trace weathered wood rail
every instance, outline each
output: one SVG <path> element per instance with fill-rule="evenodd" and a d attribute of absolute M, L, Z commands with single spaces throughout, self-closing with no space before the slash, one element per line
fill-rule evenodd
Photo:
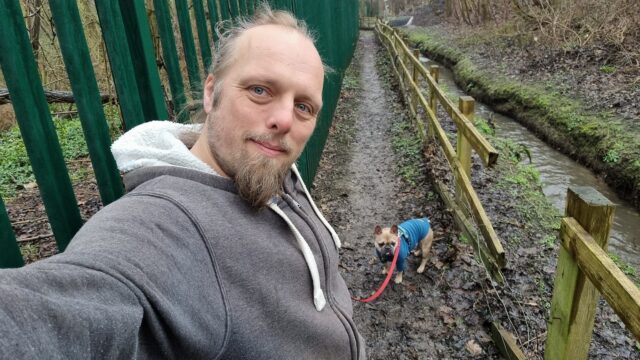
<path fill-rule="evenodd" d="M 410 50 L 398 32 L 380 21 L 378 21 L 375 28 L 379 37 L 391 56 L 393 66 L 398 78 L 400 87 L 423 143 L 434 137 L 444 153 L 455 179 L 455 196 L 451 196 L 445 185 L 437 181 L 438 191 L 447 205 L 453 212 L 456 223 L 466 237 L 470 239 L 476 252 L 493 278 L 499 282 L 504 281 L 500 270 L 507 264 L 503 247 L 470 181 L 471 167 L 471 150 L 475 151 L 485 166 L 492 166 L 497 161 L 498 153 L 476 129 L 473 125 L 474 102 L 473 98 L 466 96 L 460 98 L 458 107 L 454 106 L 438 86 L 438 67 L 432 66 L 428 71 L 420 61 L 417 50 Z M 450 142 L 436 115 L 439 103 L 457 126 L 457 150 Z M 428 84 L 429 100 L 425 99 L 419 84 L 423 80 Z M 474 221 L 484 241 L 479 240 L 473 225 Z M 422 119 L 420 108 L 426 116 L 427 127 Z"/>
<path fill-rule="evenodd" d="M 561 223 L 560 238 L 562 245 L 559 252 L 545 351 L 545 359 L 587 359 L 594 324 L 596 307 L 601 294 L 636 338 L 640 341 L 640 290 L 614 263 L 607 253 L 609 234 L 613 222 L 614 206 L 609 200 L 591 187 L 575 187 L 568 190 L 566 213 Z"/>

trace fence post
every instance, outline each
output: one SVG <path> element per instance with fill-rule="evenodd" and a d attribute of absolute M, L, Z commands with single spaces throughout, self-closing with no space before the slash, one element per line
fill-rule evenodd
<path fill-rule="evenodd" d="M 429 86 L 429 104 L 432 111 L 437 116 L 437 99 L 435 83 L 433 87 L 430 83 Z M 434 80 L 436 84 L 439 82 L 439 65 L 430 65 L 429 70 L 430 74 Z M 428 133 L 432 135 L 434 134 L 434 130 L 431 122 L 429 122 Z"/>
<path fill-rule="evenodd" d="M 420 119 L 420 115 L 418 111 L 419 108 L 418 103 L 418 95 L 413 91 L 411 91 L 411 96 L 414 107 L 414 115 L 415 121 L 419 129 L 419 134 L 422 140 L 425 138 L 425 130 L 422 122 Z M 419 74 L 420 74 L 418 70 L 419 64 L 413 63 L 412 72 L 412 79 L 415 84 L 420 88 L 419 79 Z M 420 57 L 420 49 L 413 49 L 413 54 L 418 61 Z"/>
<path fill-rule="evenodd" d="M 596 305 L 600 297 L 599 292 L 580 269 L 569 251 L 561 246 L 559 255 L 553 292 L 551 310 L 545 349 L 545 359 L 587 359 L 590 341 L 594 323 Z M 568 190 L 565 216 L 574 218 L 594 239 L 603 250 L 607 250 L 609 233 L 613 222 L 614 206 L 609 200 L 594 189 L 589 187 L 572 187 Z"/>
<path fill-rule="evenodd" d="M 178 23 L 180 31 L 180 36 L 183 47 L 183 53 L 186 64 L 192 98 L 197 99 L 202 86 L 202 77 L 200 73 L 198 63 L 192 27 L 187 0 L 175 0 L 175 5 Z"/>
<path fill-rule="evenodd" d="M 461 170 L 471 179 L 471 145 L 465 136 L 462 128 L 457 129 L 457 130 L 457 152 L 456 150 L 457 157 L 462 166 Z M 475 102 L 472 96 L 459 96 L 459 109 L 469 122 L 473 122 L 475 107 Z M 462 210 L 467 208 L 463 206 L 465 198 L 458 182 L 456 185 L 456 199 Z"/>
<path fill-rule="evenodd" d="M 21 255 L 20 250 L 15 238 L 2 198 L 0 196 L 0 268 L 11 268 L 20 267 L 25 264 Z"/>

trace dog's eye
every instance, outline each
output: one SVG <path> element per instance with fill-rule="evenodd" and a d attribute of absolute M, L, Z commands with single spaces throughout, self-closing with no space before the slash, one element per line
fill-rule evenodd
<path fill-rule="evenodd" d="M 379 246 L 381 247 L 384 246 L 384 242 L 379 242 L 378 245 Z"/>

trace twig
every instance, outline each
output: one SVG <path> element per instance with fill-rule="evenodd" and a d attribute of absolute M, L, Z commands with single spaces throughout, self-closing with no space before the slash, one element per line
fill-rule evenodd
<path fill-rule="evenodd" d="M 40 218 L 24 220 L 13 222 L 12 225 L 17 225 L 34 222 L 39 222 L 45 220 L 47 220 L 47 217 L 40 217 Z"/>
<path fill-rule="evenodd" d="M 31 237 L 23 238 L 18 238 L 17 241 L 20 242 L 27 242 L 39 240 L 47 238 L 53 237 L 53 234 L 51 233 L 46 233 L 48 234 L 39 235 Z"/>

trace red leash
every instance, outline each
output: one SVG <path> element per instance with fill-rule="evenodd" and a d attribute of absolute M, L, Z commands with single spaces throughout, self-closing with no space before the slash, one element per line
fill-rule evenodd
<path fill-rule="evenodd" d="M 372 295 L 365 299 L 353 296 L 351 298 L 356 301 L 367 303 L 372 301 L 382 294 L 382 293 L 388 284 L 393 273 L 395 269 L 395 267 L 399 253 L 400 247 L 400 242 L 399 244 L 400 239 L 398 239 L 397 245 L 395 250 L 393 259 L 386 277 L 380 288 Z"/>

